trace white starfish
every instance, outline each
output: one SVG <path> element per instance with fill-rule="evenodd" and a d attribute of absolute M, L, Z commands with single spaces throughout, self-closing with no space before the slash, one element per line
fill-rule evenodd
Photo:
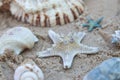
<path fill-rule="evenodd" d="M 48 48 L 47 50 L 39 52 L 38 51 L 38 55 L 37 53 L 38 57 L 43 57 L 56 56 L 60 56 L 63 60 L 64 68 L 70 68 L 72 64 L 73 59 L 75 55 L 82 53 L 91 54 L 96 53 L 100 50 L 96 47 L 91 47 L 84 45 L 80 43 L 84 37 L 85 35 L 85 33 L 84 32 L 72 33 L 71 33 L 66 36 L 60 36 L 60 35 L 55 33 L 54 31 L 50 30 L 48 32 L 49 36 L 52 40 L 54 44 L 53 43 L 52 48 Z"/>

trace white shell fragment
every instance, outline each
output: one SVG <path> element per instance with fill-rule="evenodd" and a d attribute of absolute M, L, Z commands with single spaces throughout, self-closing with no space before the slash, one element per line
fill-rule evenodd
<path fill-rule="evenodd" d="M 51 26 L 60 25 L 69 23 L 75 20 L 82 14 L 84 10 L 83 1 L 81 0 L 13 0 L 10 5 L 10 10 L 13 16 L 14 15 L 18 20 L 22 20 L 21 21 L 29 23 L 33 25 L 46 27 L 47 25 L 48 27 Z"/>
<path fill-rule="evenodd" d="M 28 59 L 24 61 L 21 65 L 22 66 L 20 66 L 15 70 L 14 79 L 15 80 L 44 80 L 44 75 L 42 71 L 32 60 Z"/>
<path fill-rule="evenodd" d="M 2 54 L 6 51 L 4 50 L 13 50 L 15 54 L 20 54 L 23 50 L 27 48 L 28 49 L 29 49 L 33 48 L 34 44 L 34 43 L 38 41 L 37 37 L 28 29 L 23 27 L 17 27 L 10 29 L 6 32 L 0 37 L 0 54 Z"/>

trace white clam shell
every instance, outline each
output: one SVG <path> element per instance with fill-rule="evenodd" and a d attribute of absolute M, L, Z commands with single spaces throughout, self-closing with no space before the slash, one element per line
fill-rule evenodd
<path fill-rule="evenodd" d="M 81 0 L 13 0 L 10 5 L 10 10 L 13 16 L 14 15 L 18 20 L 22 20 L 21 21 L 29 23 L 33 25 L 41 26 L 45 27 L 46 26 L 52 26 L 66 24 L 73 21 L 79 17 L 79 15 L 81 15 L 82 14 L 84 10 L 83 1 Z"/>
<path fill-rule="evenodd" d="M 15 69 L 14 80 L 44 80 L 44 75 L 42 71 L 32 60 L 28 59 L 29 60 L 25 60 L 23 63 L 22 65 L 21 63 L 21 67 L 20 65 L 16 70 Z"/>
<path fill-rule="evenodd" d="M 38 41 L 37 37 L 28 29 L 23 27 L 17 27 L 10 29 L 6 32 L 0 37 L 0 54 L 3 54 L 5 50 L 9 49 L 7 50 L 13 50 L 15 54 L 20 54 L 23 50 L 27 48 L 28 49 L 29 49 L 33 48 L 34 44 L 34 43 Z"/>

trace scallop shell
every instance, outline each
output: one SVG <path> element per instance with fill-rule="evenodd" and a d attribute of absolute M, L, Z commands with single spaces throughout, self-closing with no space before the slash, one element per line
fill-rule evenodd
<path fill-rule="evenodd" d="M 22 66 L 20 66 L 15 70 L 14 79 L 15 80 L 44 80 L 44 75 L 42 71 L 32 60 L 28 59 L 24 61 L 21 65 Z"/>
<path fill-rule="evenodd" d="M 83 1 L 81 0 L 13 0 L 10 5 L 10 10 L 12 14 L 13 15 L 19 20 L 23 21 L 21 22 L 26 22 L 36 26 L 41 26 L 43 27 L 50 26 L 48 27 L 52 26 L 66 24 L 75 20 L 83 13 L 84 9 Z"/>
<path fill-rule="evenodd" d="M 108 46 L 113 46 L 111 45 L 118 47 L 120 47 L 120 30 L 116 30 L 114 34 L 109 34 L 105 32 L 104 32 L 101 30 L 99 30 L 100 35 L 102 36 L 104 40 L 108 43 Z"/>
<path fill-rule="evenodd" d="M 120 80 L 120 58 L 113 58 L 106 60 L 103 62 L 98 66 L 89 72 L 88 73 L 84 78 L 83 80 Z"/>
<path fill-rule="evenodd" d="M 4 50 L 13 50 L 15 54 L 20 54 L 23 50 L 27 48 L 28 49 L 29 49 L 33 48 L 34 44 L 34 43 L 38 41 L 37 37 L 28 29 L 23 27 L 17 27 L 10 29 L 6 32 L 0 37 L 0 54 L 2 54 L 6 51 Z"/>

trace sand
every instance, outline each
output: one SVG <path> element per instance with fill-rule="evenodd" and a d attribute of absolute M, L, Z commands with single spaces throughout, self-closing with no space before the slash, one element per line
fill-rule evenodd
<path fill-rule="evenodd" d="M 87 28 L 82 28 L 81 25 L 84 21 L 79 21 L 82 19 L 80 18 L 72 23 L 66 25 L 53 27 L 46 28 L 48 27 L 43 28 L 29 25 L 16 20 L 8 13 L 0 13 L 0 35 L 4 34 L 2 33 L 9 29 L 16 26 L 24 26 L 28 28 L 33 31 L 36 35 L 39 35 L 39 42 L 35 44 L 34 48 L 30 50 L 26 50 L 21 54 L 24 58 L 24 59 L 28 58 L 32 58 L 38 65 L 42 70 L 44 74 L 45 80 L 82 80 L 85 74 L 103 61 L 112 57 L 119 57 L 120 55 L 119 49 L 113 48 L 109 48 L 105 42 L 99 34 L 97 29 L 95 29 L 91 32 L 89 32 L 88 33 Z M 87 45 L 99 47 L 100 48 L 100 52 L 97 54 L 92 55 L 80 54 L 75 57 L 73 63 L 72 67 L 70 69 L 66 70 L 63 69 L 62 59 L 59 57 L 40 58 L 36 58 L 36 53 L 39 51 L 44 50 L 52 46 L 52 42 L 49 38 L 47 32 L 50 28 L 51 29 L 58 33 L 68 34 L 70 32 L 76 32 L 83 31 L 87 33 L 87 34 L 82 43 Z M 85 3 L 87 7 L 87 9 L 83 15 L 83 18 L 85 18 L 84 15 L 88 15 L 94 17 L 92 18 L 97 19 L 103 16 L 104 18 L 102 24 L 104 27 L 102 30 L 112 34 L 115 30 L 120 29 L 119 23 L 120 25 L 120 1 L 118 0 L 85 0 Z M 8 66 L 5 62 L 0 62 L 0 80 L 13 80 L 14 70 Z M 111 19 L 112 21 L 113 22 L 106 26 L 105 25 L 110 22 Z M 18 63 L 17 65 L 19 65 Z"/>

